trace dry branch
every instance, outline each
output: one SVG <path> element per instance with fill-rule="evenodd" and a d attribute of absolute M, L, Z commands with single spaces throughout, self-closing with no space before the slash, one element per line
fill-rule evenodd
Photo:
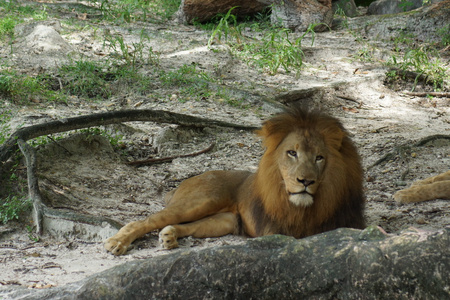
<path fill-rule="evenodd" d="M 450 98 L 450 92 L 405 92 L 406 95 L 420 97 L 425 97 L 430 96 L 442 98 L 446 98 L 444 97 Z"/>
<path fill-rule="evenodd" d="M 378 165 L 395 157 L 395 155 L 413 147 L 419 147 L 424 145 L 429 142 L 440 139 L 446 139 L 450 140 L 450 135 L 441 135 L 437 134 L 439 135 L 433 135 L 423 138 L 415 143 L 411 145 L 409 142 L 395 147 L 394 150 L 387 153 L 370 166 L 368 167 L 368 171 L 369 170 Z"/>
<path fill-rule="evenodd" d="M 198 117 L 161 110 L 122 110 L 88 115 L 63 119 L 22 128 L 13 133 L 9 139 L 0 147 L 0 162 L 6 161 L 17 149 L 17 142 L 19 139 L 24 141 L 41 136 L 51 134 L 63 132 L 90 127 L 128 122 L 142 121 L 146 122 L 167 123 L 176 124 L 189 127 L 195 127 L 200 128 L 213 126 L 226 127 L 244 130 L 254 130 L 258 128 L 254 126 L 248 126 L 221 121 Z"/>
<path fill-rule="evenodd" d="M 208 148 L 192 153 L 180 155 L 171 156 L 169 157 L 157 158 L 142 160 L 137 161 L 127 162 L 128 165 L 140 166 L 145 165 L 162 163 L 166 162 L 170 162 L 175 159 L 180 158 L 191 157 L 206 153 L 210 151 L 214 148 L 215 144 L 216 143 L 212 143 Z"/>

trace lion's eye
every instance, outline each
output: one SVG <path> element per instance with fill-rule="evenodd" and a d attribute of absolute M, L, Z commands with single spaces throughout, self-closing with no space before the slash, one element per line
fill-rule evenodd
<path fill-rule="evenodd" d="M 290 151 L 287 151 L 288 156 L 295 157 L 297 157 L 297 152 L 293 150 L 288 150 Z"/>
<path fill-rule="evenodd" d="M 324 157 L 320 155 L 316 156 L 316 162 L 320 162 L 320 161 L 324 160 Z"/>

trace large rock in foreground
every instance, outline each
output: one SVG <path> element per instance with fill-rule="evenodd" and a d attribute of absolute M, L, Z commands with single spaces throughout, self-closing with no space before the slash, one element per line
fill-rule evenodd
<path fill-rule="evenodd" d="M 175 253 L 146 260 L 127 263 L 98 274 L 80 282 L 57 288 L 37 291 L 24 289 L 0 292 L 0 297 L 22 297 L 28 299 L 450 299 L 450 227 L 434 232 L 428 232 L 413 230 L 405 231 L 397 235 L 387 235 L 374 226 L 363 231 L 348 229 L 340 229 L 300 240 L 289 237 L 277 235 L 253 239 L 242 245 L 225 246 L 198 251 L 192 250 L 179 250 Z"/>

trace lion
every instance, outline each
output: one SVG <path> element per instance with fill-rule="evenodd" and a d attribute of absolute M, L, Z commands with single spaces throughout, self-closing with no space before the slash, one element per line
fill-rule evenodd
<path fill-rule="evenodd" d="M 398 191 L 393 195 L 395 201 L 399 203 L 410 203 L 421 202 L 430 200 L 439 199 L 450 200 L 450 170 L 441 174 L 422 180 L 413 183 L 411 187 Z"/>
<path fill-rule="evenodd" d="M 237 234 L 253 237 L 276 234 L 281 234 L 301 238 L 342 227 L 348 227 L 361 229 L 365 227 L 364 212 L 363 173 L 358 152 L 340 121 L 322 112 L 309 110 L 298 107 L 292 107 L 264 122 L 257 134 L 262 137 L 265 150 L 256 173 L 235 170 L 221 171 L 210 171 L 183 181 L 178 188 L 168 193 L 165 198 L 166 208 L 142 220 L 129 223 L 120 229 L 118 233 L 106 240 L 104 245 L 107 250 L 115 255 L 123 255 L 134 240 L 154 230 L 162 229 L 159 234 L 160 245 L 167 250 L 178 247 L 177 238 L 192 236 L 197 238 L 216 237 L 232 234 Z"/>

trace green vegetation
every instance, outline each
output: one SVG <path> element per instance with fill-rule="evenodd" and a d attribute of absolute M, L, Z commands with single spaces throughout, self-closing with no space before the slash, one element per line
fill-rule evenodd
<path fill-rule="evenodd" d="M 235 55 L 243 59 L 251 65 L 256 66 L 270 74 L 276 74 L 281 66 L 287 72 L 295 71 L 298 75 L 303 63 L 303 52 L 301 48 L 303 39 L 306 35 L 311 34 L 313 44 L 315 35 L 314 28 L 318 25 L 324 24 L 311 24 L 305 33 L 298 38 L 292 41 L 290 37 L 291 31 L 287 29 L 259 22 L 251 23 L 245 22 L 238 24 L 236 16 L 231 14 L 233 7 L 219 20 L 218 24 L 213 30 L 208 42 L 209 48 L 215 43 L 223 43 L 227 44 Z M 248 34 L 261 32 L 264 27 L 264 32 L 261 39 L 250 38 L 242 33 L 244 29 L 251 30 Z"/>
<path fill-rule="evenodd" d="M 0 223 L 6 223 L 11 220 L 18 219 L 22 213 L 28 210 L 31 206 L 31 201 L 24 197 L 16 195 L 24 193 L 20 191 L 21 183 L 17 174 L 18 163 L 16 163 L 6 172 L 0 172 Z M 9 122 L 11 119 L 11 112 L 0 105 L 0 145 L 4 143 L 8 139 L 11 132 Z"/>
<path fill-rule="evenodd" d="M 7 37 L 11 38 L 13 37 L 14 29 L 16 25 L 23 22 L 25 18 L 30 18 L 36 20 L 44 20 L 48 19 L 47 9 L 45 5 L 41 5 L 38 9 L 34 7 L 20 4 L 16 1 L 13 0 L 9 1 L 4 0 L 0 0 L 0 41 Z"/>
<path fill-rule="evenodd" d="M 441 38 L 441 43 L 443 46 L 447 46 L 450 45 L 450 24 L 447 24 L 447 25 L 439 29 L 437 29 L 437 33 Z"/>
<path fill-rule="evenodd" d="M 446 25 L 436 31 L 441 38 L 441 41 L 437 43 L 429 43 L 419 42 L 413 34 L 404 32 L 403 30 L 399 30 L 396 36 L 390 39 L 393 44 L 392 51 L 390 57 L 387 61 L 381 61 L 374 56 L 377 49 L 373 44 L 360 38 L 357 33 L 351 32 L 361 44 L 361 48 L 357 52 L 355 57 L 365 62 L 380 62 L 389 67 L 390 69 L 386 74 L 388 82 L 402 82 L 412 84 L 411 91 L 415 90 L 419 81 L 423 82 L 432 87 L 434 91 L 439 91 L 444 89 L 450 77 L 450 73 L 445 63 L 441 58 L 439 48 L 447 46 L 450 42 L 450 34 L 448 30 L 450 25 Z"/>
<path fill-rule="evenodd" d="M 8 196 L 0 201 L 0 222 L 4 224 L 11 220 L 18 219 L 22 213 L 30 209 L 31 209 L 31 200 L 27 198 L 22 198 L 15 196 Z"/>
<path fill-rule="evenodd" d="M 18 104 L 38 103 L 44 100 L 49 101 L 64 101 L 65 98 L 51 90 L 48 84 L 49 76 L 47 75 L 39 75 L 34 77 L 22 74 L 12 70 L 0 70 L 0 95 L 8 98 Z"/>
<path fill-rule="evenodd" d="M 120 1 L 106 0 L 100 0 L 100 9 L 105 19 L 110 20 L 128 23 L 138 21 L 145 21 L 162 22 L 168 20 L 177 10 L 182 0 L 155 0 L 151 1 L 145 0 L 124 0 Z M 89 0 L 96 3 L 98 1 Z"/>
<path fill-rule="evenodd" d="M 13 17 L 10 16 L 0 19 L 0 39 L 4 39 L 6 37 L 12 37 L 13 35 L 14 29 L 17 21 Z"/>
<path fill-rule="evenodd" d="M 401 59 L 398 59 L 394 54 L 391 58 L 391 61 L 387 64 L 402 71 L 402 74 L 407 71 L 413 72 L 416 74 L 412 90 L 414 90 L 420 77 L 425 77 L 425 81 L 431 83 L 433 86 L 434 90 L 439 90 L 443 88 L 444 80 L 450 75 L 447 73 L 447 69 L 443 64 L 435 50 L 429 50 L 422 48 L 414 49 L 406 51 Z M 397 75 L 397 72 L 391 70 L 388 76 L 393 77 Z"/>

